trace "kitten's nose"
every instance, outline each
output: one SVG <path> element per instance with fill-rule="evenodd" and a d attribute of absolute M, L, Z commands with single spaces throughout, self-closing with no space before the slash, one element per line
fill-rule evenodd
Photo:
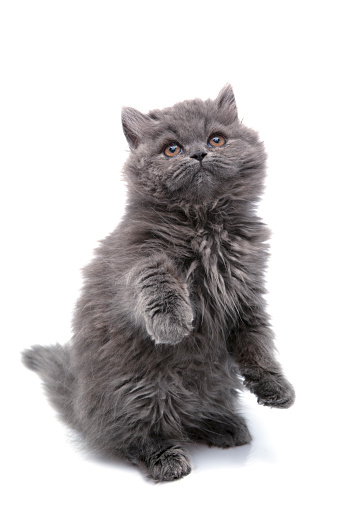
<path fill-rule="evenodd" d="M 196 159 L 201 162 L 203 159 L 207 154 L 206 152 L 198 152 L 194 154 L 189 157 Z"/>

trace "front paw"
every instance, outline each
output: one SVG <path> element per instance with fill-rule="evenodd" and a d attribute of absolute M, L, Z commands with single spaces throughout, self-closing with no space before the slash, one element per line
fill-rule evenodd
<path fill-rule="evenodd" d="M 293 387 L 282 374 L 259 369 L 245 373 L 245 386 L 253 393 L 257 396 L 258 403 L 267 406 L 281 408 L 289 408 L 295 402 L 295 392 Z"/>
<path fill-rule="evenodd" d="M 177 344 L 185 337 L 189 335 L 193 328 L 193 311 L 191 305 L 183 300 L 181 304 L 174 309 L 161 309 L 160 306 L 155 311 L 153 308 L 152 312 L 146 313 L 145 319 L 147 332 L 156 343 Z"/>

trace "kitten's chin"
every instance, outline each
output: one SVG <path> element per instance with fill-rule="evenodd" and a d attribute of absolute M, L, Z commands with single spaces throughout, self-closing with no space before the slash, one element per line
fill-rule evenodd
<path fill-rule="evenodd" d="M 220 185 L 218 185 L 212 175 L 208 173 L 202 169 L 195 175 L 195 179 L 183 190 L 187 200 L 188 201 L 195 204 L 207 204 L 215 201 L 215 199 L 219 196 L 221 189 Z"/>
<path fill-rule="evenodd" d="M 200 205 L 206 204 L 207 205 L 215 201 L 215 199 L 219 197 L 217 186 L 209 184 L 203 176 L 198 176 L 197 180 L 185 189 L 181 189 L 181 192 L 176 194 L 175 196 L 189 204 Z"/>
<path fill-rule="evenodd" d="M 207 203 L 215 200 L 220 191 L 220 183 L 216 182 L 215 174 L 205 166 L 201 165 L 197 168 L 195 167 L 193 171 L 187 171 L 186 179 L 182 178 L 178 180 L 167 182 L 167 188 L 174 198 L 179 198 L 180 202 L 182 199 L 188 203 Z"/>

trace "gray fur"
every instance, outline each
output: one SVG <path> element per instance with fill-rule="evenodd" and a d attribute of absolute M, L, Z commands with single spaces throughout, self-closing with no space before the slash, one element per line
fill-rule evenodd
<path fill-rule="evenodd" d="M 146 115 L 127 107 L 122 112 L 123 129 L 131 149 L 124 171 L 129 191 L 126 213 L 117 229 L 102 242 L 92 262 L 84 271 L 84 287 L 76 308 L 73 325 L 74 335 L 68 346 L 34 347 L 23 354 L 26 365 L 40 374 L 51 400 L 67 423 L 82 433 L 90 445 L 107 454 L 119 454 L 135 462 L 144 461 L 152 478 L 162 481 L 174 480 L 188 474 L 191 468 L 185 444 L 191 441 L 200 441 L 212 446 L 229 447 L 248 443 L 251 439 L 245 420 L 238 414 L 238 393 L 244 383 L 263 405 L 287 408 L 294 402 L 294 392 L 274 357 L 273 335 L 265 308 L 263 275 L 267 258 L 268 231 L 256 215 L 256 205 L 262 191 L 265 171 L 265 150 L 256 133 L 239 122 L 233 92 L 227 85 L 215 100 L 186 101 L 163 110 L 155 110 Z M 182 146 L 181 154 L 169 158 L 163 153 L 164 146 L 175 141 Z M 216 132 L 228 140 L 223 147 L 210 147 L 206 141 Z"/>

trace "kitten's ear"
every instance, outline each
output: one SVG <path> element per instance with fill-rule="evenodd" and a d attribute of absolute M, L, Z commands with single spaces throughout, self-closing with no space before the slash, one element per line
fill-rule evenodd
<path fill-rule="evenodd" d="M 151 119 L 146 115 L 133 108 L 126 107 L 122 109 L 122 124 L 124 133 L 127 140 L 131 149 L 137 148 L 141 141 L 143 137 L 143 133 L 150 127 Z"/>
<path fill-rule="evenodd" d="M 224 111 L 227 115 L 229 122 L 234 122 L 238 117 L 237 108 L 234 94 L 231 85 L 227 84 L 219 93 L 217 98 L 215 101 L 217 105 L 218 109 Z"/>

